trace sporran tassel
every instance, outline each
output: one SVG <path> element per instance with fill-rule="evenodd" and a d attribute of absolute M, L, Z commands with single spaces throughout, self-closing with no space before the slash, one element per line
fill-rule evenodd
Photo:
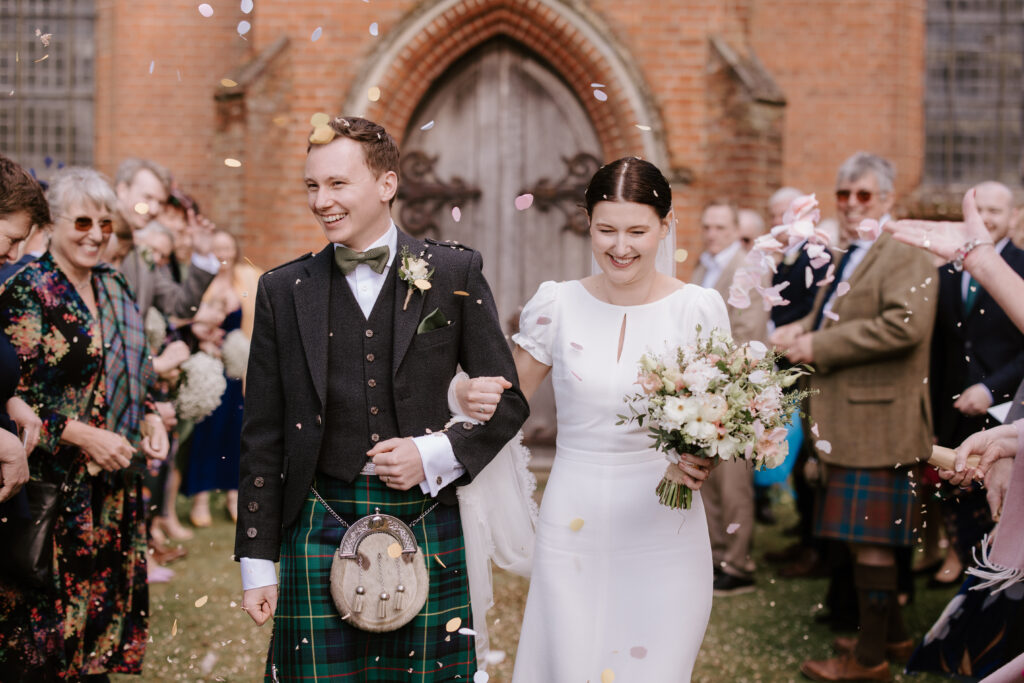
<path fill-rule="evenodd" d="M 363 611 L 364 602 L 365 588 L 362 586 L 358 586 L 356 589 L 356 596 L 354 601 L 353 610 L 354 613 L 359 614 Z"/>
<path fill-rule="evenodd" d="M 395 609 L 398 613 L 403 609 L 404 605 L 404 597 L 406 589 L 403 584 L 398 584 L 396 591 L 397 593 L 396 598 Z"/>
<path fill-rule="evenodd" d="M 389 600 L 390 596 L 387 592 L 383 592 L 380 594 L 380 598 L 378 606 L 378 619 L 385 619 L 387 616 L 387 612 L 386 608 L 388 599 Z"/>

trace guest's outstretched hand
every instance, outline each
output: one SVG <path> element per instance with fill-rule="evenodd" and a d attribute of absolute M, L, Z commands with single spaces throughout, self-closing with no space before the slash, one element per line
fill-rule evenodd
<path fill-rule="evenodd" d="M 962 203 L 964 222 L 949 222 L 914 220 L 887 221 L 882 229 L 892 234 L 895 239 L 906 244 L 925 249 L 934 255 L 937 266 L 954 260 L 959 249 L 972 240 L 976 240 L 980 243 L 992 243 L 991 237 L 978 211 L 975 198 L 975 191 L 972 187 L 965 195 Z"/>

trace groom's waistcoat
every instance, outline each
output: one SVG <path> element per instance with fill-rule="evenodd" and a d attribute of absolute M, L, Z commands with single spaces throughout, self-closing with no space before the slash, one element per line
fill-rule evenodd
<path fill-rule="evenodd" d="M 336 269 L 332 269 L 330 286 L 327 401 L 324 430 L 317 466 L 318 472 L 348 482 L 353 481 L 367 461 L 366 453 L 378 442 L 400 436 L 393 405 L 392 362 L 394 303 L 394 294 L 397 266 L 393 264 L 367 321 L 344 276 Z"/>

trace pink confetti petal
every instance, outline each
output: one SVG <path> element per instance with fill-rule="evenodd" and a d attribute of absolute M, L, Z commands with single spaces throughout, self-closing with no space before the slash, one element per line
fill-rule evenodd
<path fill-rule="evenodd" d="M 825 453 L 831 453 L 832 449 L 832 446 L 830 442 L 826 440 L 819 440 L 815 442 L 815 447 L 819 450 Z"/>
<path fill-rule="evenodd" d="M 546 325 L 551 323 L 551 319 L 549 317 L 545 316 L 541 316 L 537 318 L 536 323 L 539 325 Z"/>
<path fill-rule="evenodd" d="M 460 208 L 456 206 L 452 208 L 452 216 L 453 220 L 457 223 L 461 220 L 461 212 Z"/>
<path fill-rule="evenodd" d="M 742 309 L 748 308 L 751 303 L 748 292 L 735 286 L 730 287 L 730 295 L 727 303 L 731 306 Z"/>
<path fill-rule="evenodd" d="M 581 351 L 583 350 L 583 346 L 575 342 L 571 342 L 570 345 L 573 349 Z"/>
<path fill-rule="evenodd" d="M 814 273 L 812 268 L 809 265 L 805 270 L 805 286 L 809 289 L 813 283 Z"/>
<path fill-rule="evenodd" d="M 836 293 L 837 297 L 843 296 L 850 291 L 850 286 L 848 282 L 842 282 L 837 285 L 836 289 Z"/>
<path fill-rule="evenodd" d="M 726 530 L 727 534 L 733 534 L 740 528 L 740 524 L 735 522 L 728 525 Z"/>
<path fill-rule="evenodd" d="M 818 424 L 817 423 L 813 423 L 811 429 L 812 434 L 817 438 L 820 437 Z"/>
<path fill-rule="evenodd" d="M 583 380 L 578 374 L 573 371 L 573 372 L 570 373 L 579 381 L 582 382 Z"/>
<path fill-rule="evenodd" d="M 834 312 L 830 310 L 824 312 L 824 316 L 834 321 L 839 321 L 840 318 L 839 315 Z"/>
<path fill-rule="evenodd" d="M 514 202 L 516 210 L 522 211 L 531 207 L 535 197 L 529 193 L 528 193 L 517 196 Z"/>
<path fill-rule="evenodd" d="M 640 659 L 644 659 L 647 655 L 647 648 L 640 646 L 636 646 L 630 649 L 630 654 L 633 658 Z"/>
<path fill-rule="evenodd" d="M 857 232 L 861 239 L 868 240 L 874 240 L 878 238 L 881 232 L 881 225 L 877 220 L 871 219 L 865 219 L 857 226 Z"/>

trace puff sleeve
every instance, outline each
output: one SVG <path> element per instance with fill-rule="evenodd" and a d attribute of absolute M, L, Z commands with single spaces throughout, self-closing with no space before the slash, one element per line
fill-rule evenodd
<path fill-rule="evenodd" d="M 732 337 L 730 321 L 726 305 L 720 293 L 714 289 L 695 287 L 699 293 L 693 299 L 692 305 L 694 317 L 701 329 L 699 337 L 706 339 L 715 328 Z M 760 305 L 759 301 L 753 305 Z"/>
<path fill-rule="evenodd" d="M 521 314 L 519 332 L 512 337 L 513 342 L 525 350 L 538 361 L 549 366 L 553 365 L 552 351 L 557 319 L 557 298 L 559 283 L 552 281 L 542 283 L 532 298 L 526 303 Z"/>

